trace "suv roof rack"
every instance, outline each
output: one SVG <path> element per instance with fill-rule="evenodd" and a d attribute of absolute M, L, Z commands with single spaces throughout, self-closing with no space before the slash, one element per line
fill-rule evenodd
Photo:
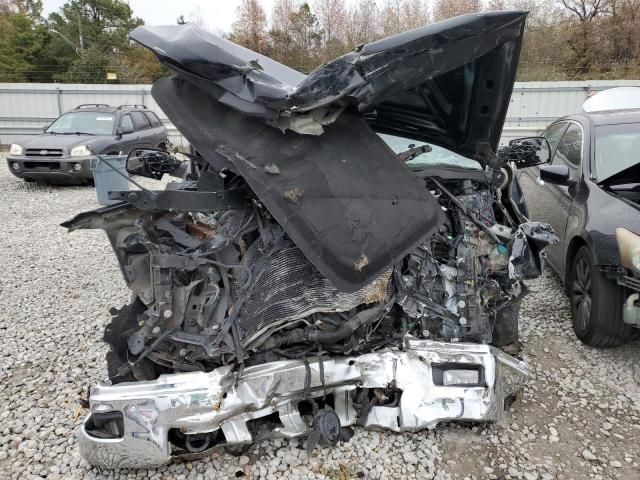
<path fill-rule="evenodd" d="M 147 105 L 139 104 L 125 104 L 118 106 L 116 110 L 120 110 L 123 108 L 129 107 L 130 108 L 132 107 L 136 109 L 140 108 L 143 109 L 147 109 L 149 108 L 145 106 Z"/>
<path fill-rule="evenodd" d="M 110 107 L 110 105 L 106 104 L 96 103 L 93 103 L 89 104 L 82 104 L 78 105 L 75 109 L 89 108 L 92 107 Z"/>

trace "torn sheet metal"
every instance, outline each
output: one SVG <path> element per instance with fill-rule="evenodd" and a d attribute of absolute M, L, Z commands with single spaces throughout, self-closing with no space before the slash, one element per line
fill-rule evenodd
<path fill-rule="evenodd" d="M 152 95 L 174 124 L 206 159 L 212 158 L 242 175 L 258 197 L 315 267 L 340 290 L 351 293 L 369 284 L 436 230 L 443 221 L 442 211 L 434 196 L 397 159 L 395 155 L 377 134 L 360 117 L 346 112 L 321 136 L 299 135 L 293 132 L 280 132 L 225 106 L 192 84 L 178 77 L 160 79 L 152 89 Z"/>
<path fill-rule="evenodd" d="M 345 107 L 363 113 L 376 131 L 398 135 L 441 145 L 464 156 L 484 162 L 497 148 L 516 73 L 526 13 L 510 11 L 465 15 L 415 29 L 365 45 L 318 68 L 307 76 L 266 57 L 202 30 L 194 25 L 154 27 L 139 27 L 131 33 L 131 38 L 154 52 L 160 61 L 221 103 L 274 127 L 316 135 L 322 132 L 325 125 L 335 122 Z"/>
<path fill-rule="evenodd" d="M 555 234 L 551 226 L 548 224 L 537 222 L 530 222 L 519 225 L 511 244 L 511 255 L 509 261 L 509 273 L 511 278 L 518 279 L 533 279 L 542 275 L 544 264 L 544 249 L 549 245 L 557 244 L 560 240 Z"/>
<path fill-rule="evenodd" d="M 414 431 L 435 426 L 442 421 L 497 421 L 503 416 L 505 398 L 517 391 L 526 381 L 529 372 L 526 363 L 511 357 L 490 346 L 465 343 L 450 344 L 407 337 L 404 351 L 385 351 L 358 356 L 326 359 L 320 364 L 317 359 L 309 361 L 307 368 L 302 360 L 278 361 L 246 368 L 238 380 L 227 366 L 208 372 L 195 372 L 165 375 L 156 380 L 111 386 L 98 385 L 91 388 L 90 413 L 78 431 L 81 454 L 93 465 L 107 468 L 152 467 L 168 463 L 180 454 L 171 449 L 169 438 L 172 429 L 188 436 L 206 434 L 212 439 L 223 435 L 224 442 L 217 446 L 249 444 L 261 440 L 249 427 L 247 422 L 276 414 L 283 425 L 269 433 L 268 438 L 289 438 L 307 434 L 310 430 L 297 405 L 310 398 L 320 399 L 329 393 L 335 397 L 334 410 L 342 427 L 358 424 L 370 430 Z M 396 402 L 379 405 L 355 404 L 357 391 L 386 390 L 391 384 L 397 393 Z M 122 419 L 116 438 L 105 438 L 96 433 L 93 426 L 104 416 Z M 462 372 L 477 372 L 473 384 L 451 384 L 446 380 Z M 207 455 L 212 451 L 204 449 L 200 454 Z"/>

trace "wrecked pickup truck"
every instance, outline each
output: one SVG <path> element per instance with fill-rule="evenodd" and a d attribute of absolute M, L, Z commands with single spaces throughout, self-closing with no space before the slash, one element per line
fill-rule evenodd
<path fill-rule="evenodd" d="M 495 421 L 527 377 L 527 364 L 519 358 L 518 317 L 524 279 L 540 276 L 544 246 L 557 239 L 548 225 L 524 222 L 509 193 L 513 170 L 496 152 L 514 80 L 525 20 L 524 12 L 498 12 L 457 17 L 365 45 L 305 75 L 194 26 L 140 27 L 130 37 L 152 51 L 174 74 L 153 85 L 152 96 L 199 153 L 190 158 L 183 178 L 164 189 L 110 192 L 120 203 L 80 214 L 62 225 L 70 229 L 104 229 L 133 295 L 131 303 L 115 313 L 105 332 L 110 383 L 90 388 L 90 413 L 79 430 L 81 454 L 92 464 L 105 467 L 146 467 L 207 455 L 218 449 L 237 449 L 263 439 L 307 435 L 307 450 L 348 439 L 354 426 L 400 432 L 431 428 L 443 421 Z M 169 154 L 149 152 L 130 159 L 133 171 L 156 179 L 181 167 Z"/>

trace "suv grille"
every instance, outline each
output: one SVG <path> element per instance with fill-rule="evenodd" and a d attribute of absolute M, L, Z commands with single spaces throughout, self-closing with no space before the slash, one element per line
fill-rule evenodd
<path fill-rule="evenodd" d="M 24 162 L 24 168 L 27 169 L 52 170 L 60 170 L 60 162 Z"/>
<path fill-rule="evenodd" d="M 62 157 L 62 149 L 26 149 L 25 156 L 34 157 Z"/>

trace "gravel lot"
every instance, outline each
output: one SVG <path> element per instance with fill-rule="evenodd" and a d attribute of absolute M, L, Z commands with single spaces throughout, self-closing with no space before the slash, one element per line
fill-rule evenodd
<path fill-rule="evenodd" d="M 521 319 L 525 354 L 533 371 L 530 383 L 499 425 L 442 425 L 434 431 L 400 435 L 359 431 L 350 442 L 333 449 L 318 450 L 309 460 L 298 441 L 262 443 L 244 457 L 216 456 L 199 462 L 177 464 L 157 470 L 101 472 L 80 459 L 73 431 L 85 414 L 77 402 L 90 383 L 106 377 L 102 331 L 108 320 L 108 309 L 126 302 L 129 295 L 103 232 L 87 230 L 69 234 L 57 224 L 78 212 L 97 207 L 94 190 L 87 187 L 50 187 L 24 183 L 10 175 L 4 163 L 0 168 L 0 249 L 2 272 L 0 283 L 0 478 L 165 478 L 169 479 L 234 478 L 421 478 L 450 479 L 464 478 L 525 479 L 640 478 L 640 341 L 612 351 L 586 348 L 577 341 L 571 329 L 568 304 L 555 277 L 550 274 L 531 283 Z"/>

